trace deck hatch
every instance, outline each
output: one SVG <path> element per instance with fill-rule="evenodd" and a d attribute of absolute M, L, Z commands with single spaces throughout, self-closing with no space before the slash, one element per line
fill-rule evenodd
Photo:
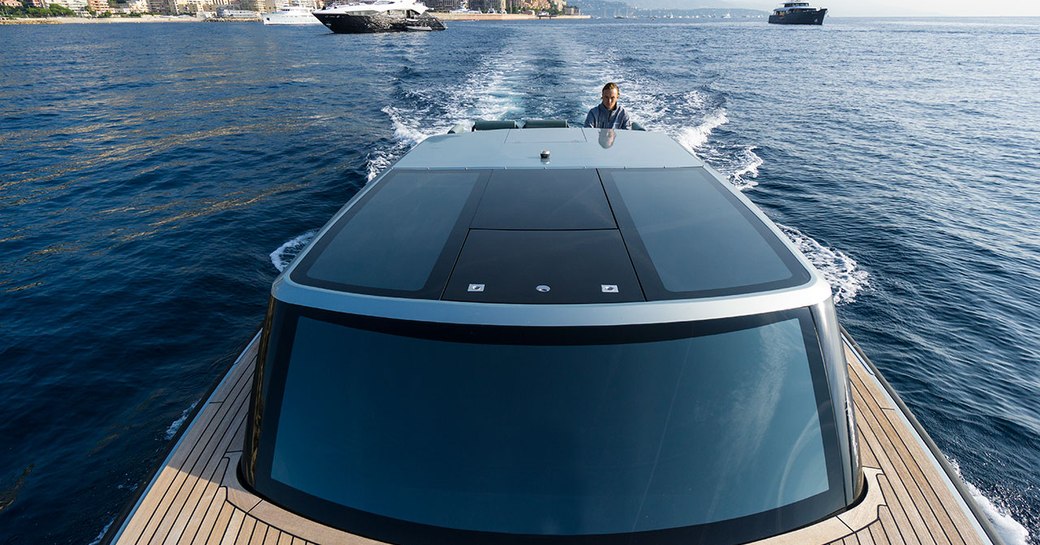
<path fill-rule="evenodd" d="M 541 170 L 520 169 L 493 171 L 473 222 L 472 228 L 491 229 L 615 229 L 616 225 L 596 170 Z"/>
<path fill-rule="evenodd" d="M 742 202 L 703 168 L 676 169 L 606 169 L 600 171 L 610 201 L 648 299 L 674 299 L 744 294 L 797 286 L 810 281 L 810 274 L 777 236 Z"/>
<path fill-rule="evenodd" d="M 474 229 L 470 232 L 444 293 L 445 300 L 504 303 L 553 304 L 629 302 L 644 300 L 620 233 L 616 230 L 530 231 Z"/>

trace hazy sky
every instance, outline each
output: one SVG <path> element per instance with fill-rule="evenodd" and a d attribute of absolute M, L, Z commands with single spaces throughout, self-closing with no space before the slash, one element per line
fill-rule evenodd
<path fill-rule="evenodd" d="M 873 16 L 1040 16 L 1040 0 L 828 0 L 808 0 L 813 6 L 829 8 L 828 16 L 846 16 L 850 17 Z M 673 8 L 722 7 L 759 9 L 768 11 L 779 6 L 782 0 L 626 0 L 631 5 L 637 5 L 641 7 L 654 7 L 658 5 Z"/>

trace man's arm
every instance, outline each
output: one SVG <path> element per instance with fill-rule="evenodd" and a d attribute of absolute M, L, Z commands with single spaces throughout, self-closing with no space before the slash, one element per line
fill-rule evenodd
<path fill-rule="evenodd" d="M 596 113 L 597 107 L 593 107 L 588 113 L 585 120 L 584 125 L 585 128 L 596 128 Z"/>
<path fill-rule="evenodd" d="M 632 126 L 632 122 L 627 110 L 622 109 L 619 113 L 620 118 L 618 120 L 618 128 L 622 129 L 631 130 Z"/>

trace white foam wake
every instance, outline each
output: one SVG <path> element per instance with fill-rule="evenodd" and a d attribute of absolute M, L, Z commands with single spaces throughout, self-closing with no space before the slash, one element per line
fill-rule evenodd
<path fill-rule="evenodd" d="M 729 122 L 726 110 L 701 90 L 691 90 L 674 97 L 655 91 L 656 85 L 652 82 L 646 82 L 637 79 L 626 83 L 626 95 L 632 98 L 632 116 L 646 127 L 654 127 L 667 133 L 688 150 L 702 158 L 726 176 L 735 187 L 742 191 L 757 186 L 758 168 L 765 162 L 755 152 L 756 147 L 752 145 L 736 146 L 709 143 L 713 132 L 719 127 Z"/>
<path fill-rule="evenodd" d="M 469 119 L 504 119 L 518 116 L 518 106 L 523 100 L 524 83 L 527 78 L 524 70 L 529 64 L 528 59 L 511 55 L 491 55 L 486 57 L 482 63 L 469 77 L 465 84 L 456 87 L 446 96 L 447 102 L 444 106 L 453 122 Z M 526 52 L 526 48 L 516 48 L 515 53 L 521 55 Z"/>
<path fill-rule="evenodd" d="M 284 271 L 292 262 L 313 239 L 317 233 L 317 230 L 311 230 L 286 242 L 270 254 L 271 261 L 275 268 L 280 272 Z"/>
<path fill-rule="evenodd" d="M 111 519 L 101 530 L 95 539 L 91 541 L 89 545 L 99 545 L 106 534 L 115 521 L 115 518 Z"/>
<path fill-rule="evenodd" d="M 959 465 L 955 460 L 947 458 L 956 471 L 957 475 L 966 486 L 973 499 L 989 520 L 1006 545 L 1029 545 L 1029 531 L 1011 516 L 1004 507 L 997 504 L 986 496 L 975 486 L 963 478 Z"/>
<path fill-rule="evenodd" d="M 184 423 L 193 409 L 195 408 L 199 401 L 195 401 L 188 408 L 183 411 L 181 416 L 169 425 L 165 434 L 165 439 L 169 440 L 173 438 Z"/>
<path fill-rule="evenodd" d="M 436 134 L 443 134 L 448 131 L 444 127 L 426 125 L 422 122 L 428 118 L 428 114 L 421 114 L 415 110 L 406 111 L 394 106 L 386 106 L 381 109 L 390 118 L 394 132 L 394 138 L 389 147 L 374 150 L 368 157 L 367 172 L 367 182 L 371 181 L 413 147 L 427 138 Z"/>
<path fill-rule="evenodd" d="M 833 297 L 835 304 L 852 303 L 860 292 L 869 286 L 869 275 L 867 271 L 860 270 L 856 261 L 841 251 L 826 247 L 811 237 L 794 228 L 777 224 L 798 249 L 824 276 L 834 289 Z"/>
<path fill-rule="evenodd" d="M 755 153 L 756 146 L 748 146 L 742 152 L 738 154 L 738 158 L 740 165 L 729 177 L 730 182 L 740 190 L 744 191 L 758 185 L 756 179 L 759 173 L 758 169 L 765 161 Z"/>
<path fill-rule="evenodd" d="M 432 92 L 426 88 L 408 92 L 411 99 L 383 107 L 381 111 L 389 117 L 393 131 L 393 140 L 389 145 L 375 150 L 369 155 L 367 167 L 367 181 L 371 181 L 412 148 L 430 136 L 446 133 L 449 128 L 459 121 L 473 119 L 505 119 L 516 113 L 517 106 L 523 98 L 521 90 L 524 77 L 520 72 L 526 63 L 511 56 L 489 55 L 470 75 L 465 84 Z"/>
<path fill-rule="evenodd" d="M 685 147 L 692 152 L 706 144 L 713 130 L 729 121 L 724 108 L 721 108 L 710 112 L 705 116 L 701 123 L 695 126 L 683 128 L 676 136 L 676 140 Z"/>

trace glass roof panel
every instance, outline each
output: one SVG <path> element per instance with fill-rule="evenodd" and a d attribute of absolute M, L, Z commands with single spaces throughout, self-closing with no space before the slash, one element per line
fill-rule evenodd
<path fill-rule="evenodd" d="M 294 275 L 295 281 L 316 286 L 365 292 L 431 292 L 422 296 L 438 297 L 444 278 L 431 278 L 435 269 L 446 260 L 449 268 L 463 237 L 471 215 L 464 212 L 483 173 L 479 171 L 459 171 L 441 172 L 399 170 L 388 175 L 368 194 L 345 215 L 336 224 L 310 252 Z M 450 253 L 450 260 L 440 259 L 444 252 Z"/>
<path fill-rule="evenodd" d="M 808 281 L 809 275 L 791 252 L 761 220 L 703 168 L 686 169 L 632 169 L 604 171 L 604 180 L 610 197 L 648 299 L 737 294 L 794 286 Z"/>
<path fill-rule="evenodd" d="M 512 169 L 493 171 L 471 227 L 486 229 L 615 229 L 616 225 L 597 173 L 593 170 Z"/>

